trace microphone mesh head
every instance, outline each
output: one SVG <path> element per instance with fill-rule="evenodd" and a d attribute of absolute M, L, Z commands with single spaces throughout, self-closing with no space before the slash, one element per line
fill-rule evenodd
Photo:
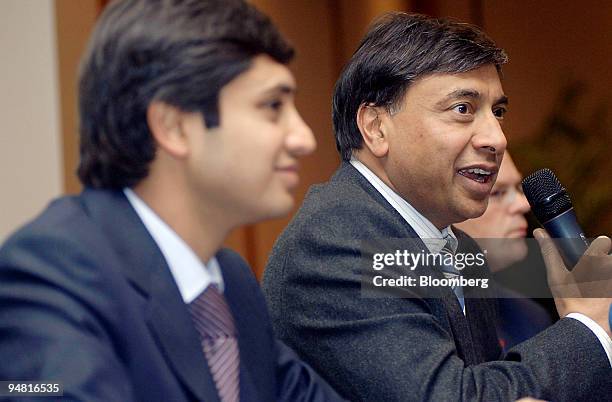
<path fill-rule="evenodd" d="M 545 168 L 535 172 L 523 179 L 522 184 L 523 190 L 528 201 L 535 215 L 541 223 L 547 222 L 549 220 L 572 208 L 572 204 L 569 196 L 554 173 L 549 169 Z"/>

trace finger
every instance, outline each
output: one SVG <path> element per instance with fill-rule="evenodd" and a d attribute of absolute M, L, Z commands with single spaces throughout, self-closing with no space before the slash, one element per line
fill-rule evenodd
<path fill-rule="evenodd" d="M 593 241 L 589 247 L 585 252 L 585 255 L 596 256 L 607 256 L 610 251 L 612 244 L 611 238 L 604 236 L 600 236 L 593 240 Z"/>
<path fill-rule="evenodd" d="M 562 258 L 559 253 L 554 243 L 548 234 L 544 229 L 539 228 L 534 230 L 533 234 L 537 241 L 541 250 L 542 255 L 546 266 L 550 274 L 552 267 L 562 267 L 566 271 L 565 265 Z M 559 268 L 555 268 L 554 272 L 559 272 Z"/>

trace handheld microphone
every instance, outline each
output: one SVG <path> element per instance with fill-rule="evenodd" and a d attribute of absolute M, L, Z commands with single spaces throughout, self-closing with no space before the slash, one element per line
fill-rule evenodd
<path fill-rule="evenodd" d="M 522 182 L 523 190 L 535 216 L 549 234 L 551 238 L 555 238 L 555 242 L 569 270 L 571 270 L 589 246 L 587 239 L 579 225 L 569 196 L 566 190 L 561 184 L 553 172 L 549 169 L 541 169 L 526 177 Z"/>

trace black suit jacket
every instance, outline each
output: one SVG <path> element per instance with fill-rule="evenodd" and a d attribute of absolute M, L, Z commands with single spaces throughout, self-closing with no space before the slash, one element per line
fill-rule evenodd
<path fill-rule="evenodd" d="M 327 184 L 313 186 L 295 217 L 277 240 L 265 271 L 263 287 L 278 336 L 289 344 L 344 396 L 355 401 L 450 401 L 454 400 L 487 401 L 513 401 L 523 396 L 530 395 L 554 401 L 603 400 L 612 393 L 612 370 L 604 351 L 594 334 L 584 324 L 572 319 L 564 319 L 534 338 L 514 348 L 502 359 L 495 331 L 496 317 L 495 299 L 466 298 L 466 317 L 462 313 L 451 289 L 442 288 L 438 298 L 363 298 L 361 291 L 360 249 L 364 240 L 403 240 L 406 249 L 418 252 L 425 245 L 400 215 L 353 166 L 345 162 Z M 457 230 L 461 250 L 479 250 L 474 241 Z M 464 272 L 481 278 L 485 272 Z M 431 276 L 441 275 L 432 268 Z"/>
<path fill-rule="evenodd" d="M 192 321 L 162 254 L 122 192 L 86 190 L 82 195 L 60 199 L 52 203 L 42 215 L 12 236 L 0 251 L 0 380 L 61 381 L 64 387 L 64 400 L 93 401 L 202 401 L 213 402 L 219 399 Z M 216 255 L 223 274 L 226 298 L 236 322 L 240 355 L 240 393 L 242 401 L 305 400 L 336 400 L 335 393 L 288 348 L 274 339 L 264 299 L 250 270 L 238 255 L 228 250 L 222 250 Z"/>

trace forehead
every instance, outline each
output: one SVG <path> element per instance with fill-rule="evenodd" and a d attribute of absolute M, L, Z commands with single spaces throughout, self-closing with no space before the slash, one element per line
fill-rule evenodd
<path fill-rule="evenodd" d="M 227 84 L 221 91 L 221 96 L 236 98 L 234 100 L 247 99 L 256 96 L 264 95 L 269 92 L 294 92 L 296 85 L 293 75 L 287 66 L 277 62 L 267 55 L 258 55 L 252 59 L 250 67 Z"/>
<path fill-rule="evenodd" d="M 407 89 L 406 98 L 436 101 L 444 100 L 446 98 L 461 97 L 461 94 L 467 94 L 471 92 L 484 100 L 489 100 L 494 103 L 504 97 L 503 89 L 497 68 L 494 65 L 490 64 L 462 73 L 434 73 L 417 80 Z"/>

